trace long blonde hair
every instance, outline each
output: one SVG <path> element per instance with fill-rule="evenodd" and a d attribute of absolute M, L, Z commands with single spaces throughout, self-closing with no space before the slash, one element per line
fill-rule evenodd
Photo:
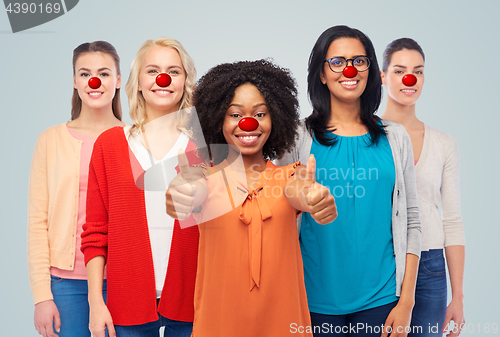
<path fill-rule="evenodd" d="M 177 128 L 187 133 L 185 126 L 187 122 L 187 110 L 183 110 L 192 106 L 192 99 L 196 81 L 196 71 L 194 62 L 180 42 L 172 38 L 166 37 L 160 37 L 155 40 L 148 40 L 144 43 L 136 54 L 131 65 L 130 75 L 125 88 L 129 100 L 130 116 L 134 124 L 130 130 L 130 134 L 142 129 L 146 121 L 145 100 L 142 94 L 138 89 L 139 83 L 139 77 L 144 56 L 148 50 L 157 46 L 173 48 L 179 53 L 186 75 L 183 94 L 179 103 L 178 109 L 183 111 L 177 112 Z"/>

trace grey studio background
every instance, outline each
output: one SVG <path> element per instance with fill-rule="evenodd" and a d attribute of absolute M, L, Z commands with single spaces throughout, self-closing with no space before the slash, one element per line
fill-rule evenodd
<path fill-rule="evenodd" d="M 307 60 L 315 40 L 328 27 L 342 23 L 360 29 L 368 35 L 376 47 L 380 63 L 383 50 L 392 39 L 407 36 L 416 39 L 426 52 L 425 86 L 417 107 L 417 115 L 426 123 L 455 137 L 459 146 L 461 158 L 461 202 L 466 234 L 465 312 L 467 330 L 462 336 L 500 335 L 491 332 L 491 324 L 500 324 L 499 256 L 500 224 L 498 213 L 500 182 L 498 175 L 498 129 L 500 122 L 498 105 L 500 42 L 498 38 L 500 1 L 421 1 L 417 2 L 387 1 L 264 1 L 131 1 L 80 0 L 77 6 L 65 15 L 45 24 L 23 32 L 12 34 L 5 11 L 0 12 L 0 80 L 1 161 L 0 208 L 1 229 L 0 262 L 0 323 L 2 336 L 37 336 L 33 323 L 33 304 L 28 282 L 26 254 L 27 196 L 30 162 L 38 134 L 49 127 L 69 120 L 72 85 L 71 51 L 80 43 L 97 40 L 107 40 L 116 47 L 121 58 L 121 67 L 124 84 L 128 78 L 130 64 L 135 53 L 145 40 L 164 35 L 178 39 L 195 60 L 199 77 L 217 63 L 272 57 L 279 64 L 292 70 L 299 85 L 302 116 L 306 117 L 311 111 L 306 92 Z M 122 98 L 125 120 L 129 124 L 128 106 L 123 85 Z"/>

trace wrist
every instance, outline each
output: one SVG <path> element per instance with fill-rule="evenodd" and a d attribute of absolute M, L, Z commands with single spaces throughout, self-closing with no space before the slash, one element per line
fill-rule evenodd
<path fill-rule="evenodd" d="M 415 304 L 415 303 L 414 299 L 412 299 L 400 297 L 400 298 L 397 305 L 402 308 L 410 310 L 412 310 Z"/>

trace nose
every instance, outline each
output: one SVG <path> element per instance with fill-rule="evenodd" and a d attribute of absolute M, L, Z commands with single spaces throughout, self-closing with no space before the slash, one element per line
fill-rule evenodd
<path fill-rule="evenodd" d="M 251 117 L 244 117 L 246 118 L 242 118 L 239 122 L 238 125 L 241 130 L 249 132 L 257 129 L 259 125 L 259 123 L 255 118 Z"/>
<path fill-rule="evenodd" d="M 358 72 L 356 68 L 353 66 L 346 66 L 343 70 L 343 75 L 348 78 L 352 78 L 356 76 Z"/>
<path fill-rule="evenodd" d="M 91 77 L 88 81 L 88 86 L 92 89 L 98 89 L 101 85 L 101 80 L 97 77 Z"/>
<path fill-rule="evenodd" d="M 417 77 L 411 74 L 408 74 L 404 76 L 403 75 L 402 82 L 405 86 L 414 86 L 417 82 Z"/>
<path fill-rule="evenodd" d="M 167 87 L 171 84 L 172 80 L 171 76 L 165 73 L 160 73 L 162 74 L 157 75 L 156 80 L 156 84 L 161 87 Z"/>

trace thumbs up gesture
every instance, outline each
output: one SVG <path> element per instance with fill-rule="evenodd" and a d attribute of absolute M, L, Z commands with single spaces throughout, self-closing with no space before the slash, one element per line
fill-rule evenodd
<path fill-rule="evenodd" d="M 308 159 L 306 168 L 299 171 L 298 178 L 303 180 L 303 186 L 300 191 L 301 195 L 303 208 L 302 211 L 309 213 L 316 222 L 323 225 L 331 222 L 335 220 L 337 216 L 337 211 L 334 198 L 331 194 L 328 188 L 316 182 L 315 178 L 316 164 L 315 157 L 311 154 Z"/>
<path fill-rule="evenodd" d="M 178 155 L 178 160 L 180 172 L 170 183 L 167 191 L 166 192 L 166 202 L 167 214 L 173 218 L 181 220 L 187 219 L 192 212 L 194 208 L 200 205 L 206 195 L 206 188 L 204 189 L 203 171 L 201 167 L 190 167 L 187 157 L 183 150 L 179 150 Z"/>

